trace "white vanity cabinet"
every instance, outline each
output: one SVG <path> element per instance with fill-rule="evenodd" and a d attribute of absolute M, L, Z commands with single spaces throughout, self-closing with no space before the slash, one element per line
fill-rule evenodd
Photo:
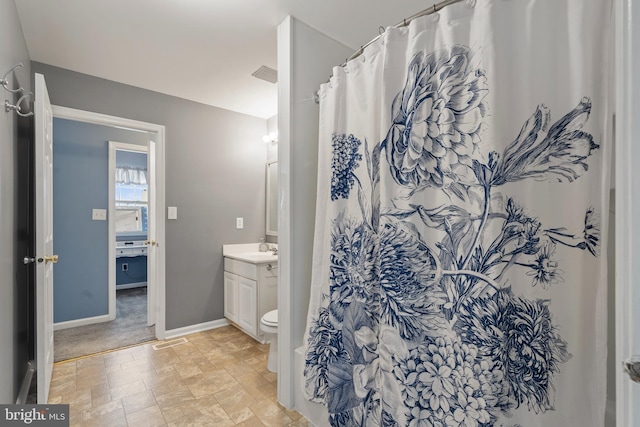
<path fill-rule="evenodd" d="M 262 316 L 267 312 L 277 308 L 277 261 L 267 261 L 249 262 L 225 256 L 224 261 L 224 317 L 249 335 L 261 342 L 265 342 L 264 335 L 259 326 Z"/>

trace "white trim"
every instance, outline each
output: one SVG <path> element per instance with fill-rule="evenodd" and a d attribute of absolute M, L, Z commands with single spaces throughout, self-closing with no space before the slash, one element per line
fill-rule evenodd
<path fill-rule="evenodd" d="M 105 322 L 114 320 L 108 315 L 102 315 L 98 316 L 92 317 L 54 323 L 54 331 L 62 330 L 76 327 Z"/>
<path fill-rule="evenodd" d="M 622 362 L 634 355 L 640 354 L 640 310 L 640 294 L 638 284 L 640 276 L 640 266 L 637 261 L 640 256 L 640 238 L 637 219 L 640 215 L 640 200 L 637 196 L 637 189 L 640 185 L 640 175 L 635 170 L 636 164 L 640 157 L 640 147 L 635 141 L 640 130 L 640 100 L 638 96 L 640 85 L 637 80 L 637 76 L 640 72 L 640 38 L 639 27 L 635 25 L 640 17 L 640 9 L 636 7 L 638 1 L 623 0 L 615 2 L 616 21 L 615 28 L 616 108 L 616 168 L 615 184 L 616 192 L 615 270 L 616 276 L 616 361 L 616 426 L 623 427 L 640 424 L 640 387 L 631 381 L 622 368 Z"/>
<path fill-rule="evenodd" d="M 161 127 L 164 134 L 164 126 L 156 124 L 114 116 L 66 107 L 62 106 L 52 105 L 53 114 L 55 118 L 67 119 L 81 122 L 99 124 L 107 126 L 112 126 L 134 131 L 147 132 L 158 132 Z"/>
<path fill-rule="evenodd" d="M 291 106 L 295 102 L 291 99 L 292 57 L 292 16 L 287 16 L 277 28 L 277 49 L 279 78 L 278 91 L 278 130 L 279 134 L 278 153 L 278 179 L 279 191 L 278 200 L 278 244 L 279 254 L 278 299 L 279 327 L 278 342 L 278 366 L 277 397 L 279 402 L 287 408 L 292 408 L 294 404 L 293 370 L 294 366 L 292 337 L 293 333 L 292 314 L 292 306 L 291 302 L 293 295 L 290 282 L 291 278 L 291 258 L 292 238 L 290 230 L 291 222 L 291 179 L 291 161 L 290 157 L 292 124 L 291 119 Z"/>
<path fill-rule="evenodd" d="M 165 240 L 165 175 L 165 126 L 151 123 L 65 107 L 52 105 L 53 117 L 83 122 L 123 128 L 130 130 L 152 133 L 156 135 L 156 168 L 157 172 L 156 181 L 157 194 L 156 199 L 157 212 L 156 223 L 156 240 L 157 244 L 155 248 L 157 259 L 156 302 L 156 328 L 155 332 L 156 338 L 161 340 L 165 338 L 166 318 L 166 300 L 165 263 L 166 257 L 164 244 Z"/>
<path fill-rule="evenodd" d="M 215 329 L 229 325 L 229 322 L 225 319 L 216 320 L 175 329 L 165 331 L 165 339 L 171 339 L 194 333 Z"/>

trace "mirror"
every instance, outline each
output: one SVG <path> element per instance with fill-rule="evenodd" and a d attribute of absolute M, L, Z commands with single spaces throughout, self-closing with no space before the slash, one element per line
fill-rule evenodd
<path fill-rule="evenodd" d="M 277 161 L 267 163 L 266 171 L 266 235 L 271 236 L 278 236 L 278 165 Z"/>

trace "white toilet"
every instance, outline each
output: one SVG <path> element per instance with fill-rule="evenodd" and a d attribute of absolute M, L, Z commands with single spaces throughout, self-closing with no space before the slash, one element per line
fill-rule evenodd
<path fill-rule="evenodd" d="M 278 309 L 267 312 L 261 319 L 260 324 L 260 329 L 266 333 L 270 346 L 267 367 L 268 370 L 275 373 L 277 372 L 278 358 L 277 352 L 278 346 Z"/>

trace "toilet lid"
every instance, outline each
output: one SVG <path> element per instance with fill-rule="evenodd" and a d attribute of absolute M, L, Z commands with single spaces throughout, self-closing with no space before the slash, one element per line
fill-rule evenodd
<path fill-rule="evenodd" d="M 267 312 L 262 318 L 262 322 L 266 324 L 271 325 L 277 326 L 278 322 L 278 313 L 277 309 Z"/>

